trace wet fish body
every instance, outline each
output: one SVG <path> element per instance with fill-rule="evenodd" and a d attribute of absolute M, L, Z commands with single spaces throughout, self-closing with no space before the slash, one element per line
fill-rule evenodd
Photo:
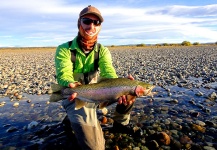
<path fill-rule="evenodd" d="M 125 78 L 116 78 L 112 79 L 105 79 L 101 81 L 98 83 L 83 85 L 79 86 L 75 88 L 64 88 L 56 84 L 57 85 L 52 85 L 52 89 L 55 95 L 51 95 L 50 100 L 51 102 L 55 102 L 69 97 L 69 96 L 74 93 L 78 93 L 77 94 L 76 100 L 80 100 L 84 102 L 99 103 L 117 101 L 118 98 L 123 95 L 133 95 L 138 97 L 143 96 L 145 96 L 151 93 L 151 90 L 155 87 L 151 84 L 147 83 L 136 80 L 132 80 Z M 58 92 L 61 91 L 61 94 L 58 95 L 54 92 Z"/>

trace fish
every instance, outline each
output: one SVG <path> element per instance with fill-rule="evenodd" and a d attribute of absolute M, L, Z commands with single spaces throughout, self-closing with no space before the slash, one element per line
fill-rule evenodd
<path fill-rule="evenodd" d="M 124 95 L 130 95 L 138 97 L 150 95 L 152 90 L 155 86 L 151 84 L 147 83 L 137 80 L 131 80 L 127 78 L 106 78 L 97 83 L 89 84 L 85 85 L 81 85 L 74 88 L 70 88 L 61 86 L 58 84 L 52 84 L 51 87 L 53 93 L 50 97 L 50 102 L 57 102 L 61 100 L 65 99 L 72 95 L 73 93 L 77 93 L 77 95 L 75 99 L 75 109 L 79 109 L 83 107 L 87 102 L 91 103 L 95 103 L 99 104 L 99 108 L 101 109 L 104 107 L 109 103 L 113 102 L 118 101 L 118 98 Z"/>

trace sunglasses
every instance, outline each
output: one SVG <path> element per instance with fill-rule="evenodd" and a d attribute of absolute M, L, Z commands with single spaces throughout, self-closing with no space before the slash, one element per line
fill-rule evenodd
<path fill-rule="evenodd" d="M 90 25 L 92 23 L 96 26 L 102 25 L 100 24 L 102 23 L 98 20 L 93 20 L 89 18 L 82 18 L 81 21 L 86 25 Z"/>

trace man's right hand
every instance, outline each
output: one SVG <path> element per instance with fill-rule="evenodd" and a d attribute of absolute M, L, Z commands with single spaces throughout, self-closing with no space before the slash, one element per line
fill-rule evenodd
<path fill-rule="evenodd" d="M 77 87 L 78 86 L 83 85 L 79 82 L 73 82 L 75 83 L 70 83 L 69 82 L 68 87 L 73 88 Z"/>
<path fill-rule="evenodd" d="M 73 82 L 75 83 L 70 83 L 69 82 L 68 87 L 73 88 L 77 87 L 78 86 L 83 85 L 79 82 Z M 67 100 L 72 101 L 76 98 L 77 94 L 78 93 L 74 93 L 67 98 L 69 99 Z"/>

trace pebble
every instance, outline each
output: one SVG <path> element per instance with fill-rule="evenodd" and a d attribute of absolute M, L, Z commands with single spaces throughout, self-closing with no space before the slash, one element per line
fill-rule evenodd
<path fill-rule="evenodd" d="M 204 127 L 206 124 L 205 122 L 198 120 L 197 119 L 195 123 L 200 126 Z"/>
<path fill-rule="evenodd" d="M 205 149 L 203 150 L 217 150 L 213 147 L 207 146 L 202 147 Z"/>
<path fill-rule="evenodd" d="M 13 126 L 11 127 L 10 128 L 5 131 L 7 132 L 14 132 L 18 130 L 18 128 Z"/>
<path fill-rule="evenodd" d="M 192 124 L 192 129 L 203 133 L 205 132 L 206 128 L 196 124 Z"/>
<path fill-rule="evenodd" d="M 31 129 L 37 126 L 39 123 L 35 121 L 32 121 L 32 122 L 28 124 L 27 129 Z"/>
<path fill-rule="evenodd" d="M 158 132 L 158 137 L 157 137 L 161 144 L 162 143 L 164 145 L 169 145 L 170 143 L 170 139 L 169 135 L 166 135 L 168 134 L 164 132 L 160 132 L 159 134 Z"/>
<path fill-rule="evenodd" d="M 5 101 L 1 102 L 0 103 L 0 107 L 4 106 L 6 103 Z"/>
<path fill-rule="evenodd" d="M 103 124 L 106 124 L 108 121 L 107 117 L 103 116 L 101 120 L 102 125 Z"/>
<path fill-rule="evenodd" d="M 19 106 L 19 102 L 15 102 L 13 105 L 14 107 L 18 107 Z"/>

